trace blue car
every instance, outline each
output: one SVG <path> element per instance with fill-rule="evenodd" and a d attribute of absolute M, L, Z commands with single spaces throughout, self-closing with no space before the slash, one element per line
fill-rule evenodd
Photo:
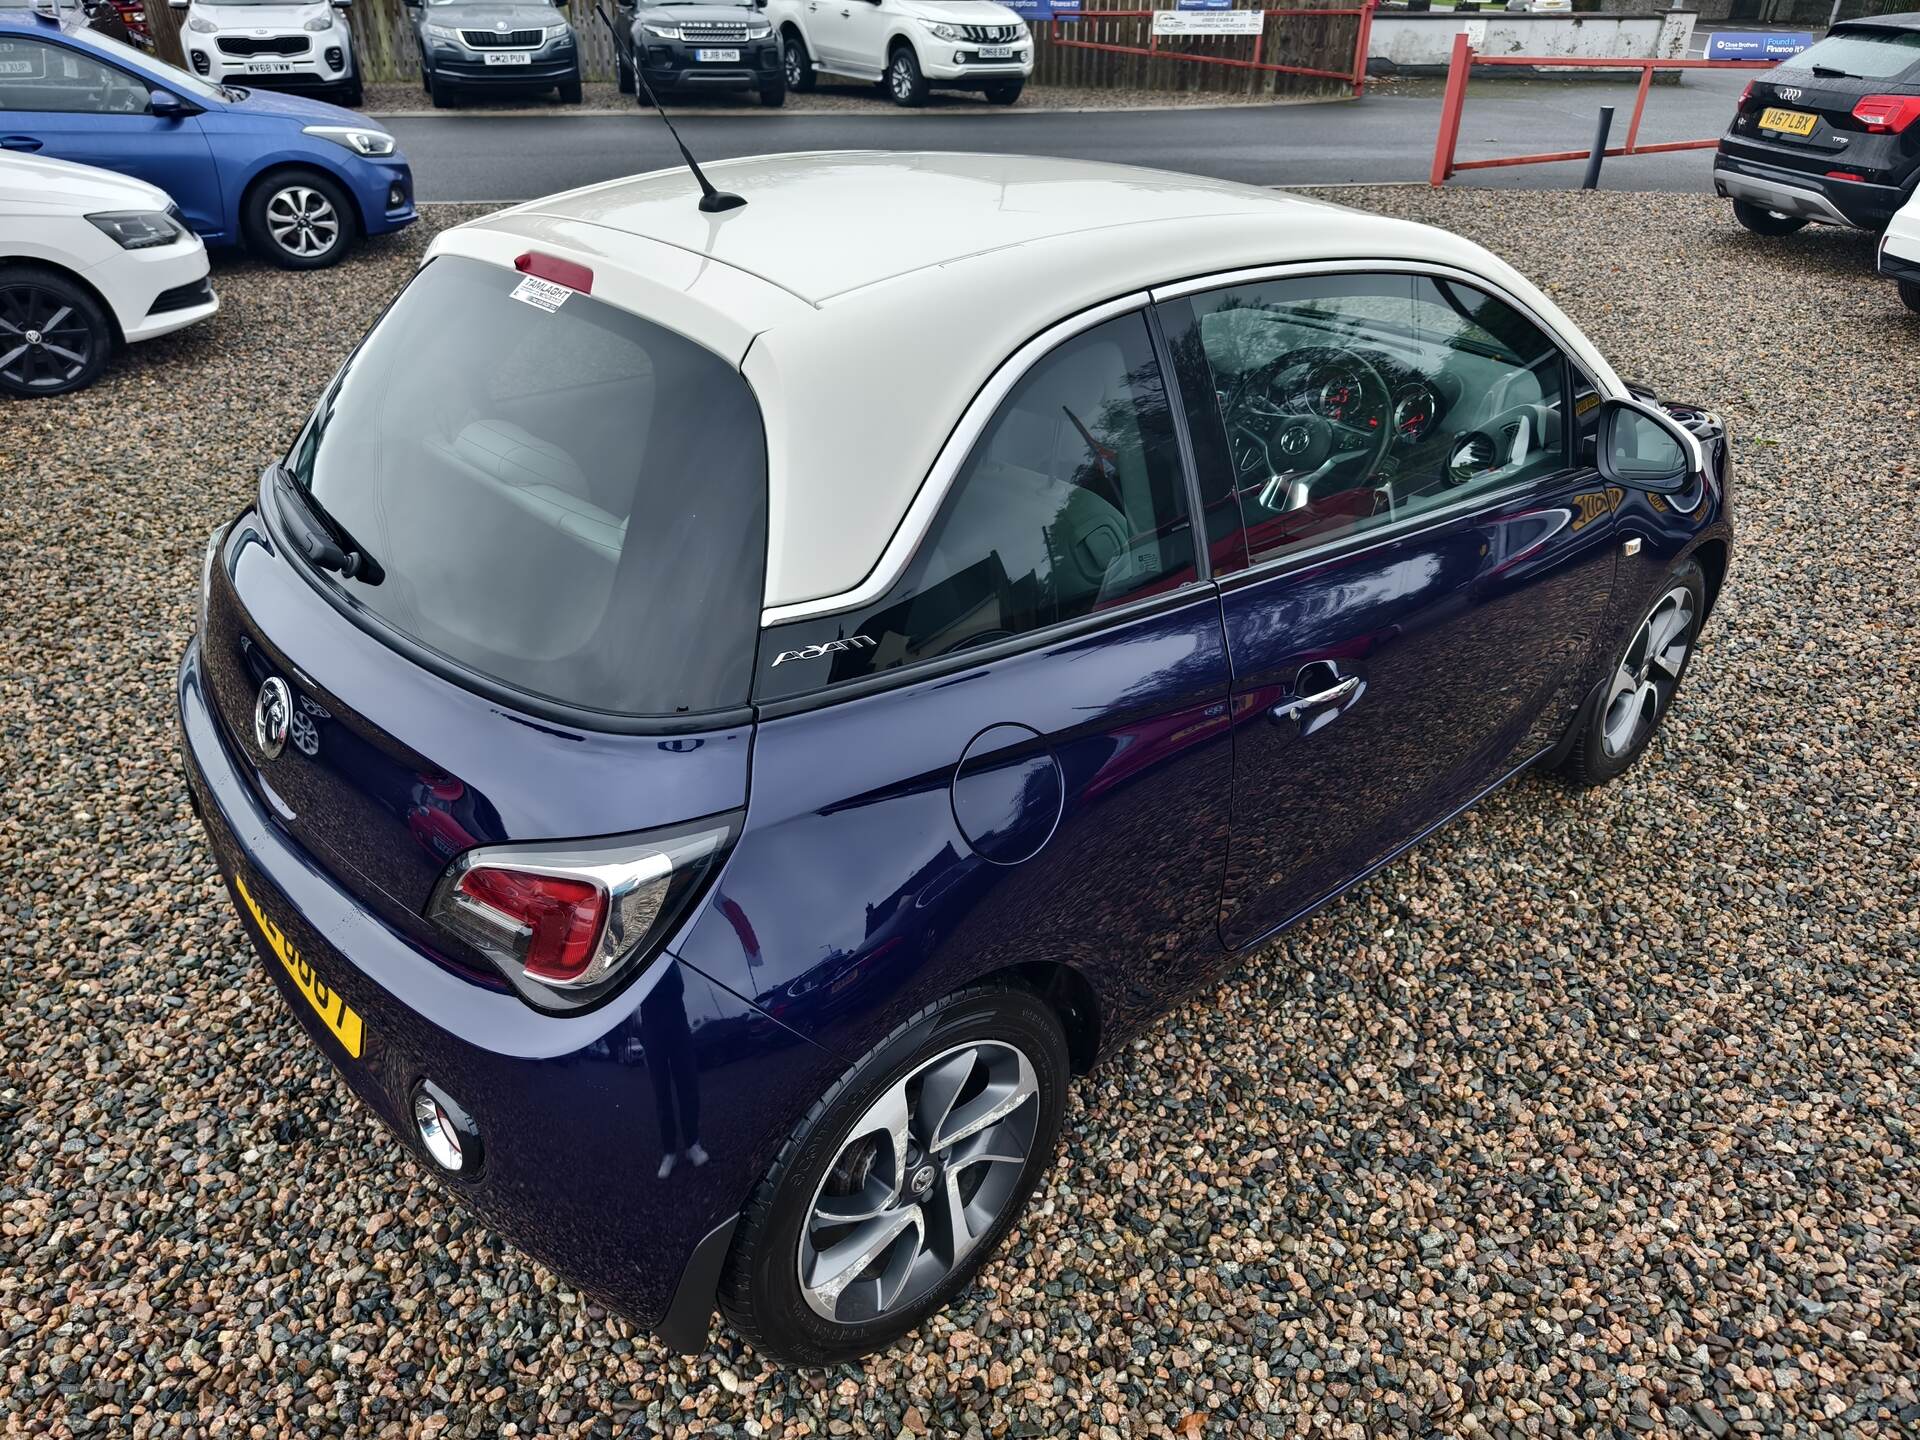
<path fill-rule="evenodd" d="M 264 258 L 289 269 L 316 269 L 339 261 L 357 236 L 391 233 L 416 219 L 411 173 L 391 134 L 350 111 L 315 100 L 205 81 L 103 34 L 72 30 L 35 12 L 0 12 L 0 148 L 97 166 L 146 180 L 171 194 L 187 224 L 210 246 L 245 244 Z"/>
<path fill-rule="evenodd" d="M 1243 186 L 1113 166 L 1012 156 L 869 154 L 766 157 L 713 168 L 745 205 L 714 204 L 680 171 L 628 179 L 494 214 L 436 236 L 424 266 L 337 373 L 247 509 L 214 536 L 177 692 L 190 792 L 245 928 L 292 1013 L 354 1091 L 461 1202 L 588 1292 L 683 1348 L 703 1344 L 715 1306 L 764 1354 L 800 1364 L 847 1360 L 903 1336 L 968 1284 L 1054 1161 L 1069 1083 L 1161 1011 L 1517 774 L 1554 769 L 1576 787 L 1612 781 L 1644 754 L 1677 696 L 1730 564 L 1730 446 L 1716 416 L 1627 385 L 1551 300 L 1488 251 L 1444 232 Z"/>

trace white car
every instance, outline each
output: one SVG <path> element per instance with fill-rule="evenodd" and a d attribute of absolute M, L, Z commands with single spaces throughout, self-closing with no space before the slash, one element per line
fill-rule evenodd
<path fill-rule="evenodd" d="M 97 377 L 116 345 L 147 340 L 212 316 L 218 308 L 203 242 L 184 225 L 168 195 L 155 186 L 99 169 L 31 155 L 0 153 L 0 392 L 35 398 L 80 389 Z"/>
<path fill-rule="evenodd" d="M 179 36 L 187 63 L 195 74 L 216 83 L 236 83 L 317 93 L 338 103 L 357 107 L 363 103 L 363 85 L 345 12 L 350 0 L 184 0 L 167 0 L 171 9 L 182 13 Z"/>
<path fill-rule="evenodd" d="M 1894 215 L 1880 241 L 1878 253 L 1878 268 L 1880 273 L 1896 281 L 1901 299 L 1910 310 L 1920 313 L 1920 194 L 1909 199 Z"/>
<path fill-rule="evenodd" d="M 989 0 L 770 0 L 765 9 L 782 38 L 788 90 L 809 91 L 820 73 L 884 84 L 896 105 L 923 106 L 932 88 L 979 90 L 992 102 L 1009 106 L 1018 99 L 1034 65 L 1034 41 L 1023 19 L 1008 7 Z"/>

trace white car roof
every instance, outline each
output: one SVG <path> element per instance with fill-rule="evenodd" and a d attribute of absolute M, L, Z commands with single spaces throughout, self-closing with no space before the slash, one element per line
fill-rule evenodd
<path fill-rule="evenodd" d="M 697 209 L 698 185 L 683 167 L 614 181 L 520 205 L 441 234 L 432 248 L 509 264 L 530 245 L 592 267 L 595 296 L 637 311 L 740 363 L 764 410 L 769 456 L 768 608 L 833 609 L 874 590 L 883 553 L 894 563 L 903 520 L 930 509 L 913 503 L 962 412 L 1003 363 L 1040 331 L 1103 302 L 1195 277 L 1267 265 L 1352 260 L 1442 264 L 1486 278 L 1546 321 L 1608 391 L 1619 392 L 1618 377 L 1548 299 L 1492 253 L 1451 233 L 1253 186 L 1095 162 L 980 154 L 846 152 L 758 157 L 707 165 L 713 184 L 746 197 L 747 206 L 715 214 Z"/>
<path fill-rule="evenodd" d="M 111 209 L 165 210 L 172 202 L 169 196 L 156 186 L 110 171 L 52 158 L 14 152 L 0 152 L 0 202 L 21 213 L 43 214 L 62 213 L 78 214 Z"/>

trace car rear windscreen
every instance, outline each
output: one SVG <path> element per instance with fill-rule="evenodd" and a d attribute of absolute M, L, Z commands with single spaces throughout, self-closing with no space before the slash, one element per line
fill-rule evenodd
<path fill-rule="evenodd" d="M 582 294 L 462 257 L 440 257 L 418 275 L 370 333 L 322 398 L 287 462 L 293 477 L 379 565 L 377 584 L 320 572 L 357 606 L 463 669 L 562 705 L 632 716 L 664 716 L 744 705 L 749 695 L 766 551 L 766 458 L 761 413 L 739 370 L 708 350 L 643 318 Z"/>
<path fill-rule="evenodd" d="M 1860 79 L 1888 80 L 1903 79 L 1920 67 L 1920 30 L 1886 28 L 1846 30 L 1829 35 L 1798 55 L 1782 62 L 1782 68 L 1814 69 Z"/>

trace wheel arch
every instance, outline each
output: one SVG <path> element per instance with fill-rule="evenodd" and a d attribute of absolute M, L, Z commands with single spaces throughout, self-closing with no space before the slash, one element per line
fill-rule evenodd
<path fill-rule="evenodd" d="M 0 273 L 14 266 L 49 271 L 85 292 L 101 310 L 108 323 L 113 347 L 116 351 L 125 347 L 127 343 L 120 320 L 111 304 L 98 288 L 81 273 L 55 260 L 34 255 L 0 252 Z"/>
<path fill-rule="evenodd" d="M 1730 558 L 1730 546 L 1724 537 L 1714 536 L 1705 540 L 1692 552 L 1691 557 L 1699 563 L 1704 574 L 1706 595 L 1703 620 L 1712 614 L 1724 582 Z"/>
<path fill-rule="evenodd" d="M 911 35 L 903 29 L 896 29 L 890 35 L 885 48 L 885 54 L 889 64 L 897 52 L 904 48 L 914 51 L 916 64 L 918 60 L 917 47 Z"/>
<path fill-rule="evenodd" d="M 311 158 L 276 159 L 263 165 L 247 179 L 241 189 L 236 215 L 235 235 L 245 244 L 245 216 L 254 196 L 262 185 L 277 178 L 299 173 L 311 174 L 323 178 L 343 192 L 351 209 L 358 237 L 367 235 L 367 219 L 358 194 L 352 182 Z"/>
<path fill-rule="evenodd" d="M 1072 1071 L 1076 1076 L 1088 1073 L 1098 1059 L 1103 1042 L 1104 1018 L 1097 991 L 1081 972 L 1071 965 L 1061 961 L 1040 960 L 1024 962 L 979 976 L 968 984 L 1006 984 L 1029 991 L 1049 1006 L 1065 1031 Z"/>

